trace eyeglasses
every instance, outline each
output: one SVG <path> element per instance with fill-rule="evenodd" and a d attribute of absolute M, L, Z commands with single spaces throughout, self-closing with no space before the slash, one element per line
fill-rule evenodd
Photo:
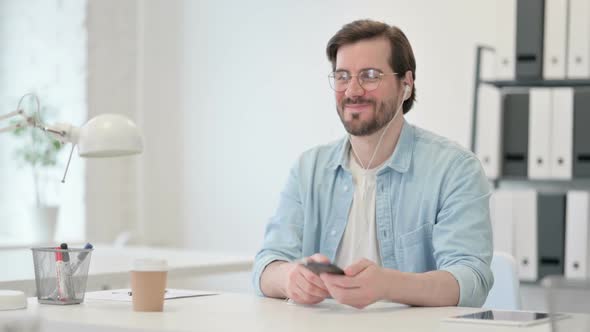
<path fill-rule="evenodd" d="M 337 92 L 341 92 L 345 91 L 348 87 L 353 77 L 356 77 L 359 85 L 366 91 L 371 91 L 377 89 L 381 81 L 383 76 L 393 76 L 399 74 L 394 72 L 392 73 L 384 73 L 377 69 L 371 69 L 365 69 L 359 72 L 358 75 L 351 75 L 348 71 L 340 70 L 333 72 L 328 75 L 330 85 L 333 90 Z"/>

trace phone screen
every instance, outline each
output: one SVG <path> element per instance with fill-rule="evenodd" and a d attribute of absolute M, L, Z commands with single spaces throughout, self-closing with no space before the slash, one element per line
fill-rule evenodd
<path fill-rule="evenodd" d="M 304 266 L 316 274 L 325 273 L 329 273 L 341 275 L 344 275 L 344 271 L 336 265 L 329 263 L 308 262 L 304 264 Z"/>

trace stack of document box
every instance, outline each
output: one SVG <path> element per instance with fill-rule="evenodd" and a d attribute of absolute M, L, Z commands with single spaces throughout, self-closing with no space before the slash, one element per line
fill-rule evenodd
<path fill-rule="evenodd" d="M 503 0 L 498 2 L 498 20 L 497 40 L 495 44 L 495 79 L 502 80 L 575 79 L 590 79 L 590 1 L 586 0 Z"/>
<path fill-rule="evenodd" d="M 501 177 L 547 180 L 557 179 L 566 180 L 581 178 L 590 178 L 590 87 L 556 87 L 552 88 L 538 87 L 505 91 L 486 85 L 480 87 L 477 130 L 476 152 L 481 161 L 487 176 L 493 179 Z"/>
<path fill-rule="evenodd" d="M 479 58 L 481 69 L 477 76 L 485 81 L 476 80 L 477 89 L 475 150 L 488 178 L 500 180 L 542 180 L 541 184 L 560 182 L 551 192 L 542 192 L 531 189 L 523 190 L 497 190 L 491 198 L 491 208 L 495 250 L 508 252 L 516 258 L 520 279 L 526 281 L 535 281 L 547 275 L 562 274 L 569 278 L 590 279 L 590 187 L 585 191 L 568 191 L 571 187 L 581 188 L 579 179 L 590 179 L 590 0 L 498 0 L 497 40 L 494 46 L 495 52 Z M 525 187 L 536 187 L 528 182 Z"/>
<path fill-rule="evenodd" d="M 492 196 L 490 205 L 493 231 L 494 235 L 494 250 L 510 253 L 516 259 L 520 279 L 524 281 L 536 281 L 548 275 L 564 275 L 569 278 L 590 278 L 590 248 L 589 244 L 590 236 L 590 191 L 571 191 L 566 194 L 538 192 L 534 190 L 496 190 Z"/>

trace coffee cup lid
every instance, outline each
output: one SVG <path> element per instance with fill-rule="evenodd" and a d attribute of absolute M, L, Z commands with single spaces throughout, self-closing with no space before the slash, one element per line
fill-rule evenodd
<path fill-rule="evenodd" d="M 141 258 L 143 259 L 138 259 L 134 260 L 132 271 L 168 271 L 167 261 L 163 259 Z"/>

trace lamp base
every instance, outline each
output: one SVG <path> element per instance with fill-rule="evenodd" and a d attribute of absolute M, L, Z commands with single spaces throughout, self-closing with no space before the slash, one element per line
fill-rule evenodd
<path fill-rule="evenodd" d="M 5 290 L 0 290 L 0 310 L 10 310 L 23 309 L 27 307 L 27 299 L 23 291 Z"/>

